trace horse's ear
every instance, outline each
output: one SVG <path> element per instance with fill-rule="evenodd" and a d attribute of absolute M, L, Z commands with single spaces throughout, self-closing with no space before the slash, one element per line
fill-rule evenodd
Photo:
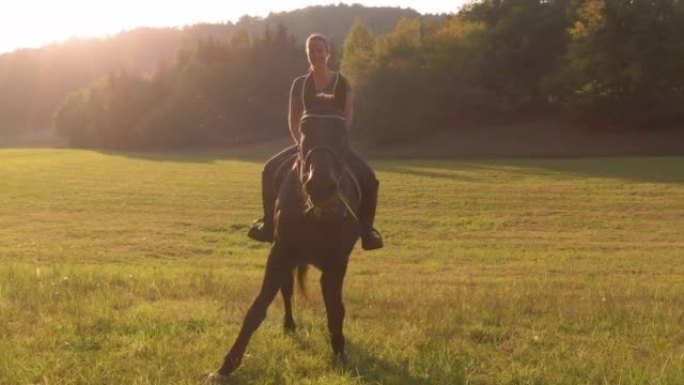
<path fill-rule="evenodd" d="M 302 99 L 303 111 L 311 111 L 311 107 L 313 106 L 312 102 L 315 97 L 315 86 L 313 78 L 313 74 L 311 71 L 308 76 L 305 78 L 304 83 L 302 89 Z"/>
<path fill-rule="evenodd" d="M 339 108 L 341 111 L 345 111 L 346 106 L 347 94 L 347 81 L 338 71 L 337 76 L 335 83 L 334 92 L 334 98 L 335 106 Z"/>

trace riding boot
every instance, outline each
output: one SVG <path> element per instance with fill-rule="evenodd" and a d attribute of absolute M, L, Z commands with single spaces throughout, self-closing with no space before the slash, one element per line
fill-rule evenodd
<path fill-rule="evenodd" d="M 373 228 L 377 203 L 379 181 L 375 180 L 373 184 L 365 189 L 361 204 L 360 206 L 359 219 L 361 226 L 361 232 L 362 248 L 365 250 L 372 250 L 384 247 L 383 246 L 383 241 L 379 232 Z"/>
<path fill-rule="evenodd" d="M 248 237 L 254 240 L 262 242 L 273 242 L 274 236 L 274 211 L 275 201 L 272 180 L 272 176 L 263 171 L 262 176 L 262 199 L 264 214 L 262 218 L 256 220 L 251 226 L 248 232 Z"/>

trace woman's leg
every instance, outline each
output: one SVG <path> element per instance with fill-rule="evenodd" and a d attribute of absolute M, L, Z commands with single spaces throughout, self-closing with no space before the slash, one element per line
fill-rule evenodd
<path fill-rule="evenodd" d="M 274 208 L 277 197 L 276 187 L 274 181 L 277 172 L 283 163 L 292 157 L 297 153 L 298 149 L 297 145 L 293 145 L 280 152 L 267 161 L 262 172 L 262 201 L 264 213 L 263 218 L 256 220 L 249 230 L 248 236 L 255 240 L 265 242 L 273 242 L 274 216 Z"/>
<path fill-rule="evenodd" d="M 373 228 L 376 210 L 378 193 L 379 182 L 376 178 L 373 170 L 362 158 L 352 151 L 349 152 L 347 160 L 347 164 L 358 179 L 361 188 L 362 198 L 359 211 L 359 221 L 361 225 L 361 233 L 362 247 L 366 250 L 371 250 L 383 247 L 383 242 L 379 232 Z"/>

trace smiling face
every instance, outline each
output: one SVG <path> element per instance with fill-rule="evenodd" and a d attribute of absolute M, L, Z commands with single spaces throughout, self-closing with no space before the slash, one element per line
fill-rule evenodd
<path fill-rule="evenodd" d="M 330 55 L 327 44 L 323 38 L 319 37 L 308 38 L 307 49 L 307 57 L 309 62 L 313 68 L 323 68 L 327 66 L 327 62 Z"/>

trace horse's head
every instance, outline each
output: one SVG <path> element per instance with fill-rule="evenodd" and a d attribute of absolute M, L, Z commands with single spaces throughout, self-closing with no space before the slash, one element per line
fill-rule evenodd
<path fill-rule="evenodd" d="M 346 123 L 342 116 L 331 114 L 310 114 L 303 117 L 301 122 L 300 155 L 300 176 L 307 203 L 305 208 L 308 215 L 313 215 L 320 219 L 330 220 L 341 219 L 346 215 L 346 208 L 340 197 L 340 184 L 345 171 L 345 159 L 349 148 L 347 140 Z"/>

